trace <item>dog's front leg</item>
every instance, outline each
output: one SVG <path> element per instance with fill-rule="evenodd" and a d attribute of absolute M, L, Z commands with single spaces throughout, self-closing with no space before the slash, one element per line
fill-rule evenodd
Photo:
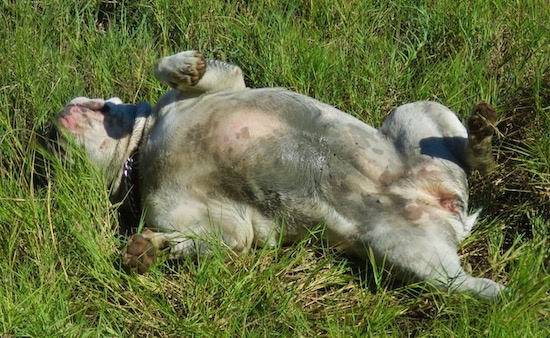
<path fill-rule="evenodd" d="M 158 257 L 164 256 L 170 259 L 189 257 L 195 258 L 200 255 L 208 255 L 218 249 L 224 252 L 244 253 L 249 250 L 256 239 L 254 235 L 253 222 L 251 216 L 251 210 L 244 208 L 234 208 L 225 205 L 218 216 L 208 212 L 204 217 L 197 216 L 193 225 L 186 225 L 176 220 L 169 225 L 164 225 L 161 231 L 154 231 L 147 229 L 141 233 L 132 235 L 123 254 L 123 265 L 129 270 L 141 273 L 147 272 Z M 212 203 L 217 205 L 217 210 L 221 209 L 219 203 Z"/>
<path fill-rule="evenodd" d="M 175 89 L 186 91 L 190 89 L 198 83 L 206 72 L 206 61 L 203 55 L 196 51 L 185 51 L 166 57 L 160 58 L 157 62 L 154 68 L 154 75 L 159 81 Z"/>
<path fill-rule="evenodd" d="M 223 238 L 201 234 L 185 234 L 177 231 L 171 232 L 155 232 L 149 229 L 145 229 L 142 233 L 134 234 L 130 239 L 123 255 L 123 265 L 128 270 L 136 272 L 141 274 L 147 272 L 157 259 L 163 256 L 170 259 L 175 259 L 185 257 L 195 257 L 199 255 L 205 255 L 212 252 L 213 247 L 226 247 Z"/>
<path fill-rule="evenodd" d="M 241 90 L 246 88 L 243 77 L 242 70 L 237 66 L 216 60 L 206 60 L 203 55 L 196 51 L 185 51 L 159 59 L 156 64 L 154 70 L 155 77 L 161 82 L 170 86 L 175 89 L 184 92 L 200 93 L 221 91 L 222 90 Z"/>
<path fill-rule="evenodd" d="M 200 254 L 204 254 L 211 251 L 211 246 L 214 245 L 214 239 L 207 240 L 198 234 L 194 235 L 184 235 L 179 232 L 155 232 L 149 229 L 145 229 L 142 233 L 134 234 L 130 239 L 123 255 L 123 264 L 126 269 L 132 271 L 137 272 L 141 274 L 147 272 L 159 257 L 164 256 L 168 258 L 178 258 L 188 256 L 194 257 Z"/>
<path fill-rule="evenodd" d="M 157 256 L 166 249 L 169 248 L 170 244 L 162 235 L 159 236 L 154 232 L 146 228 L 142 233 L 132 235 L 129 241 L 122 258 L 124 267 L 131 271 L 137 272 L 141 274 L 146 272 L 156 260 Z"/>

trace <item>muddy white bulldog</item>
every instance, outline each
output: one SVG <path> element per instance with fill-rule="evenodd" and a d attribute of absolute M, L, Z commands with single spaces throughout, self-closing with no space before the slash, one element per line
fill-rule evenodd
<path fill-rule="evenodd" d="M 428 282 L 443 290 L 467 291 L 486 299 L 497 297 L 505 288 L 489 279 L 472 277 L 462 269 L 456 247 L 472 230 L 478 214 L 468 215 L 468 172 L 475 169 L 486 171 L 492 168 L 491 139 L 497 112 L 487 104 L 476 104 L 465 127 L 451 110 L 435 102 L 417 102 L 400 106 L 376 129 L 333 107 L 306 96 L 280 88 L 249 89 L 245 87 L 241 69 L 223 62 L 206 60 L 196 51 L 187 51 L 160 59 L 155 67 L 156 78 L 173 88 L 152 108 L 146 103 L 122 104 L 119 99 L 74 98 L 57 116 L 58 128 L 84 148 L 90 159 L 106 176 L 112 187 L 114 201 L 123 201 L 123 210 L 136 226 L 142 214 L 147 230 L 131 236 L 123 258 L 124 264 L 142 273 L 149 268 L 156 256 L 165 252 L 175 259 L 187 256 L 206 255 L 216 246 L 241 254 L 256 246 L 273 246 L 298 241 L 320 227 L 327 242 L 363 259 L 372 258 L 403 280 Z"/>

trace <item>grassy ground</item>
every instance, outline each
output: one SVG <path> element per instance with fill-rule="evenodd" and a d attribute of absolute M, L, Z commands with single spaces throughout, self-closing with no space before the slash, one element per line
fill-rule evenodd
<path fill-rule="evenodd" d="M 550 326 L 549 228 L 550 202 L 550 7 L 546 1 L 469 0 L 465 1 L 328 1 L 268 0 L 263 2 L 207 0 L 203 1 L 22 1 L 1 1 L 0 7 L 0 337 L 160 336 L 251 337 L 270 336 L 441 336 L 544 337 Z M 42 132 L 54 114 L 74 96 L 105 97 L 115 95 L 126 101 L 154 101 L 166 90 L 153 79 L 151 67 L 157 57 L 193 47 L 207 55 L 241 65 L 251 87 L 283 86 L 327 102 L 377 126 L 391 109 L 404 102 L 427 99 L 440 101 L 465 117 L 471 104 L 484 99 L 499 108 L 500 121 L 494 143 L 499 166 L 489 177 L 472 176 L 472 208 L 484 208 L 476 233 L 461 248 L 465 265 L 475 275 L 496 279 L 510 286 L 511 294 L 499 302 L 483 302 L 466 295 L 424 291 L 421 286 L 394 286 L 368 264 L 351 261 L 321 246 L 305 242 L 289 248 L 256 251 L 225 263 L 219 257 L 173 265 L 162 265 L 143 276 L 126 275 L 119 267 L 121 240 L 117 235 L 116 215 L 99 176 L 84 161 L 54 164 L 55 178 L 37 186 L 34 165 L 36 153 L 35 134 Z"/>

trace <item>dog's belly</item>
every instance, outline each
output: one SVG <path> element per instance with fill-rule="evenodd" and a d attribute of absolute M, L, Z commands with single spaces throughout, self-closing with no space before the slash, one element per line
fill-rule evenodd
<path fill-rule="evenodd" d="M 206 199 L 218 196 L 251 206 L 260 212 L 263 217 L 278 218 L 293 229 L 288 234 L 290 242 L 302 234 L 294 225 L 314 226 L 322 222 L 332 223 L 336 222 L 354 224 L 385 204 L 392 204 L 392 200 L 382 196 L 386 186 L 405 169 L 393 144 L 375 129 L 337 110 L 325 111 L 322 105 L 316 106 L 311 99 L 303 100 L 295 94 L 287 95 L 286 90 L 254 90 L 205 96 L 198 99 L 189 109 L 182 111 L 172 108 L 157 122 L 144 149 L 146 183 L 145 192 L 162 199 L 166 191 L 180 190 L 183 196 L 201 196 Z M 167 203 L 180 207 L 173 193 Z M 347 228 L 346 234 L 354 233 Z"/>

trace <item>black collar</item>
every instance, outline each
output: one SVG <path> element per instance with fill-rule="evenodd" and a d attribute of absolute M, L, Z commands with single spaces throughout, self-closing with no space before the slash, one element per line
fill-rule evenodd
<path fill-rule="evenodd" d="M 141 201 L 141 197 L 139 185 L 140 178 L 139 171 L 138 151 L 134 151 L 126 160 L 123 166 L 123 169 L 121 183 L 121 192 L 120 196 L 123 196 L 123 202 L 121 207 L 120 214 L 123 231 L 131 231 L 137 229 L 142 215 Z"/>

